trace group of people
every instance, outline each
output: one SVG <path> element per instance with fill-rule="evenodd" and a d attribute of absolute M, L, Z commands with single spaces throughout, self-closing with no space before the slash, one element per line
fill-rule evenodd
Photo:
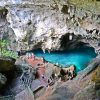
<path fill-rule="evenodd" d="M 62 68 L 60 72 L 61 80 L 65 81 L 68 80 L 72 80 L 76 75 L 76 69 L 75 65 L 70 65 L 70 66 L 66 68 Z"/>
<path fill-rule="evenodd" d="M 48 78 L 50 77 L 47 77 L 45 71 L 46 73 L 47 68 L 46 67 L 46 63 L 47 63 L 43 57 L 37 57 L 32 53 L 27 53 L 25 59 L 27 63 L 31 65 L 32 68 L 36 69 L 36 78 L 40 80 L 41 80 L 41 82 L 45 84 L 46 82 L 46 86 L 47 85 L 51 84 L 52 80 Z M 75 76 L 76 75 L 75 72 L 75 66 L 73 65 L 69 66 L 71 67 L 64 68 L 60 68 L 59 73 L 59 75 L 55 77 L 58 77 L 59 78 L 60 76 L 61 80 L 62 81 L 72 80 Z"/>
<path fill-rule="evenodd" d="M 41 84 L 43 84 L 43 86 L 49 86 L 47 85 L 51 84 L 52 80 L 47 76 L 46 75 L 46 63 L 47 63 L 43 57 L 37 57 L 32 53 L 28 53 L 26 54 L 26 58 L 25 58 L 27 63 L 30 65 L 31 65 L 32 68 L 36 70 L 36 75 L 35 73 L 36 79 L 40 80 Z"/>

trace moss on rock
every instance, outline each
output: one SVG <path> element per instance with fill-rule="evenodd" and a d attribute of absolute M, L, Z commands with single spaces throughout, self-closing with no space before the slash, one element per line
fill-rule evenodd
<path fill-rule="evenodd" d="M 0 57 L 0 69 L 1 73 L 3 71 L 8 71 L 14 69 L 14 68 L 15 64 L 14 66 L 15 62 L 15 59 L 8 57 Z"/>
<path fill-rule="evenodd" d="M 97 96 L 100 97 L 100 66 L 98 66 L 98 68 L 93 72 L 92 76 L 92 80 L 95 84 L 95 88 Z"/>
<path fill-rule="evenodd" d="M 69 3 L 73 4 L 77 7 L 80 7 L 89 11 L 96 12 L 96 13 L 100 13 L 100 1 L 94 0 L 69 0 Z"/>

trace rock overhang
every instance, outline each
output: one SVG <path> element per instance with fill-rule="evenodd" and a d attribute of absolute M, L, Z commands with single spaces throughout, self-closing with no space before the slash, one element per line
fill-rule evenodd
<path fill-rule="evenodd" d="M 53 50 L 59 49 L 60 45 L 60 38 L 67 33 L 72 34 L 73 32 L 76 36 L 81 35 L 83 39 L 85 36 L 85 38 L 89 36 L 87 30 L 89 31 L 93 31 L 94 29 L 99 31 L 97 37 L 96 35 L 93 37 L 97 38 L 97 42 L 98 41 L 100 36 L 99 33 L 100 33 L 99 23 L 98 13 L 95 14 L 94 12 L 88 11 L 86 9 L 78 8 L 77 5 L 73 5 L 73 2 L 72 4 L 67 1 L 64 0 L 59 2 L 55 0 L 53 1 L 48 1 L 42 0 L 41 2 L 38 0 L 33 1 L 21 0 L 16 1 L 16 0 L 10 0 L 6 1 L 1 1 L 2 7 L 4 7 L 9 10 L 8 11 L 7 18 L 6 18 L 9 23 L 9 27 L 13 30 L 13 32 L 15 35 L 16 43 L 16 49 L 30 50 L 31 50 L 37 47 L 37 48 L 40 47 L 40 48 L 45 47 L 46 44 L 48 44 L 48 40 L 50 39 L 55 42 L 51 43 Z M 66 8 L 68 13 L 63 13 L 62 9 L 63 10 L 66 10 Z M 98 18 L 97 23 L 95 20 Z M 52 40 L 53 37 L 55 37 L 56 38 Z M 95 33 L 96 32 L 92 33 L 95 34 Z M 14 49 L 15 49 L 15 48 L 11 48 Z M 67 9 L 66 7 L 67 5 Z M 93 43 L 92 45 L 94 45 Z"/>

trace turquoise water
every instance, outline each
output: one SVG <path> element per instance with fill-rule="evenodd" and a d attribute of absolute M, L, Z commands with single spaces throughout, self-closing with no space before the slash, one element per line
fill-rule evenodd
<path fill-rule="evenodd" d="M 63 66 L 63 67 L 67 67 L 65 66 L 72 64 L 76 65 L 76 70 L 79 71 L 83 70 L 85 67 L 86 69 L 86 67 L 91 60 L 96 57 L 96 55 L 93 48 L 87 47 L 83 47 L 81 48 L 68 51 L 58 51 L 52 52 L 49 54 L 46 50 L 46 53 L 43 53 L 42 50 L 36 50 L 35 49 L 34 54 L 40 57 L 44 57 L 47 61 L 54 63 L 57 63 Z"/>

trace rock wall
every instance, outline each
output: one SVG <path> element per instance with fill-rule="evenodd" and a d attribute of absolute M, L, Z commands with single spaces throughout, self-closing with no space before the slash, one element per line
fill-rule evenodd
<path fill-rule="evenodd" d="M 1 0 L 0 3 L 0 15 L 4 17 L 0 19 L 2 23 L 1 22 L 0 30 L 2 26 L 2 32 L 0 31 L 2 34 L 3 35 L 0 34 L 1 39 L 6 37 L 10 42 L 9 49 L 16 50 L 14 51 L 22 49 L 23 50 L 30 50 L 38 48 L 46 49 L 50 49 L 55 50 L 61 49 L 61 40 L 63 35 L 69 34 L 69 41 L 73 41 L 74 37 L 73 38 L 72 33 L 74 33 L 76 41 L 75 42 L 79 41 L 87 43 L 91 44 L 89 45 L 93 47 L 94 47 L 97 53 L 99 53 L 100 51 L 100 47 L 99 49 L 100 43 L 100 14 L 99 6 L 100 2 L 99 1 L 97 2 L 98 4 L 96 9 L 94 9 L 95 8 L 94 4 L 95 4 L 93 1 L 90 0 L 89 3 L 90 4 L 93 2 L 93 5 L 92 5 L 94 10 L 90 9 L 92 8 L 84 9 L 87 7 L 79 6 L 80 5 L 79 3 L 77 7 L 77 2 L 76 2 L 73 0 L 40 0 Z M 88 7 L 90 6 L 89 4 Z M 85 0 L 87 1 L 89 0 Z"/>

